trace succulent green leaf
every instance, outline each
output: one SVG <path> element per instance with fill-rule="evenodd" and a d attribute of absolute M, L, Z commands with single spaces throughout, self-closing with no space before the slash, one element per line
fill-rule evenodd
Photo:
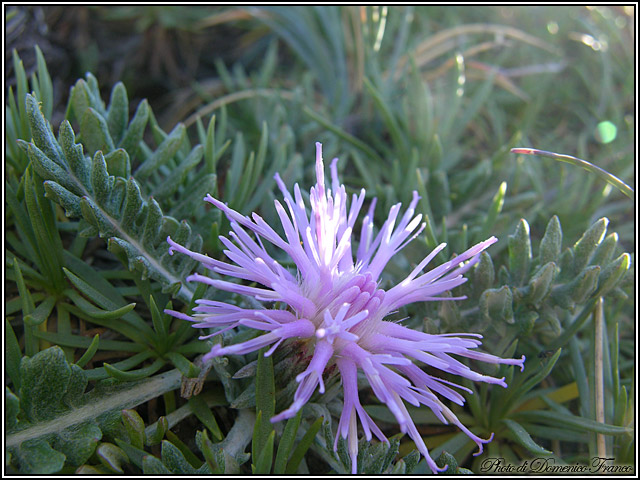
<path fill-rule="evenodd" d="M 145 427 L 144 422 L 135 409 L 124 409 L 122 412 L 122 420 L 128 435 L 130 444 L 134 447 L 142 450 L 146 442 Z"/>
<path fill-rule="evenodd" d="M 166 417 L 162 416 L 155 422 L 155 424 L 151 426 L 151 430 L 147 432 L 147 438 L 146 445 L 151 446 L 159 444 L 165 436 L 166 432 L 170 429 Z"/>

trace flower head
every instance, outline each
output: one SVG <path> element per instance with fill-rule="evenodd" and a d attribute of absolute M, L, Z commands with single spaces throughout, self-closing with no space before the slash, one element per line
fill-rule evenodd
<path fill-rule="evenodd" d="M 490 363 L 517 365 L 524 369 L 524 359 L 505 359 L 475 350 L 481 343 L 479 334 L 426 334 L 385 319 L 387 315 L 410 303 L 466 298 L 440 296 L 467 281 L 463 276 L 478 260 L 481 252 L 498 240 L 494 236 L 478 244 L 451 260 L 426 272 L 425 268 L 446 245 L 440 245 L 418 264 L 402 282 L 386 290 L 380 289 L 380 275 L 390 259 L 422 231 L 421 215 L 414 215 L 420 197 L 414 192 L 410 205 L 400 218 L 401 204 L 394 204 L 378 233 L 374 233 L 375 198 L 362 222 L 359 242 L 354 256 L 353 231 L 365 198 L 364 189 L 349 202 L 345 188 L 338 179 L 336 158 L 331 164 L 331 188 L 326 185 L 320 144 L 316 143 L 316 181 L 309 194 L 309 214 L 298 184 L 294 185 L 293 196 L 276 173 L 275 179 L 284 197 L 284 205 L 276 199 L 275 207 L 282 225 L 284 238 L 254 212 L 249 219 L 209 195 L 204 199 L 223 211 L 231 223 L 230 238 L 220 237 L 230 264 L 190 251 L 169 238 L 170 250 L 186 254 L 218 274 L 248 281 L 261 286 L 249 286 L 195 274 L 186 279 L 201 282 L 225 291 L 247 296 L 264 303 L 281 302 L 287 309 L 247 308 L 205 299 L 198 300 L 192 317 L 172 310 L 167 313 L 195 322 L 194 327 L 222 329 L 204 339 L 241 325 L 266 332 L 254 339 L 228 346 L 215 345 L 204 359 L 233 354 L 244 354 L 269 346 L 268 356 L 286 339 L 306 339 L 314 347 L 307 369 L 295 378 L 299 384 L 291 406 L 271 419 L 275 422 L 295 416 L 316 391 L 325 393 L 323 375 L 328 366 L 336 366 L 343 385 L 344 405 L 333 450 L 340 436 L 347 439 L 353 474 L 357 471 L 356 461 L 358 448 L 357 424 L 359 420 L 368 441 L 374 435 L 382 441 L 389 441 L 360 404 L 357 384 L 357 370 L 362 371 L 377 398 L 388 407 L 398 421 L 401 431 L 409 435 L 434 472 L 439 471 L 404 404 L 428 406 L 442 422 L 455 424 L 477 444 L 481 453 L 487 440 L 479 438 L 466 428 L 442 401 L 441 397 L 462 405 L 465 399 L 457 390 L 471 390 L 426 372 L 413 362 L 418 361 L 432 368 L 473 380 L 506 386 L 504 380 L 475 372 L 454 357 L 464 357 Z M 287 253 L 298 270 L 294 273 L 285 268 L 268 253 L 264 240 Z"/>

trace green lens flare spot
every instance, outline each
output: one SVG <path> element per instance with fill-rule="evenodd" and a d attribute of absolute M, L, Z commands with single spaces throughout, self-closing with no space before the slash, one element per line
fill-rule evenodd
<path fill-rule="evenodd" d="M 598 141 L 604 144 L 610 143 L 616 138 L 617 134 L 617 128 L 612 122 L 608 121 L 603 121 L 598 124 L 596 128 L 595 136 Z"/>

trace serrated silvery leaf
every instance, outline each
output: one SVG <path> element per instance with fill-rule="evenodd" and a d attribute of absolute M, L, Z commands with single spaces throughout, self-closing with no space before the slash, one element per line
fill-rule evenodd
<path fill-rule="evenodd" d="M 75 138 L 68 122 L 63 124 L 59 137 L 65 146 L 63 150 L 53 136 L 48 125 L 38 110 L 33 97 L 27 97 L 27 103 L 35 110 L 30 118 L 34 128 L 45 128 L 49 133 L 38 136 L 39 142 L 50 142 L 43 144 L 25 144 L 36 169 L 45 181 L 57 183 L 61 188 L 53 187 L 50 182 L 46 190 L 53 200 L 59 200 L 68 215 L 80 215 L 91 227 L 82 224 L 80 234 L 117 238 L 129 246 L 123 249 L 129 257 L 127 263 L 130 268 L 140 269 L 144 278 L 149 277 L 162 282 L 163 286 L 182 284 L 177 294 L 187 302 L 192 298 L 193 291 L 184 281 L 184 277 L 193 266 L 193 261 L 186 265 L 177 258 L 165 259 L 169 248 L 164 241 L 168 235 L 200 248 L 202 239 L 191 234 L 191 230 L 186 222 L 178 223 L 164 218 L 158 205 L 152 200 L 149 204 L 142 198 L 138 184 L 132 177 L 127 180 L 110 176 L 104 156 L 98 152 L 90 162 L 83 160 L 82 149 L 73 143 Z M 47 157 L 46 152 L 52 152 L 60 157 L 56 162 Z M 63 151 L 73 158 L 72 162 L 66 162 Z M 180 137 L 184 136 L 184 127 L 176 135 Z M 68 163 L 73 163 L 75 171 Z M 171 226 L 177 227 L 171 232 Z"/>

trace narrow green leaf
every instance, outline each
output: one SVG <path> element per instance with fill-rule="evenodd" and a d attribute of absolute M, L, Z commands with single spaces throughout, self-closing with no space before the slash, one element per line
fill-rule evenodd
<path fill-rule="evenodd" d="M 191 410 L 196 416 L 208 429 L 218 441 L 222 440 L 224 437 L 211 410 L 204 399 L 200 396 L 196 395 L 189 398 L 188 402 Z"/>
<path fill-rule="evenodd" d="M 5 348 L 6 354 L 5 361 L 6 359 L 5 368 L 6 372 L 13 384 L 13 389 L 18 392 L 21 384 L 20 373 L 20 362 L 22 357 L 22 353 L 16 337 L 8 317 L 5 320 Z"/>
<path fill-rule="evenodd" d="M 24 320 L 25 324 L 33 326 L 41 325 L 47 320 L 51 313 L 56 303 L 56 298 L 52 296 L 48 296 L 43 302 L 41 302 L 38 306 L 31 314 L 24 316 Z"/>
<path fill-rule="evenodd" d="M 260 419 L 256 421 L 254 436 L 252 443 L 253 459 L 257 459 L 265 447 L 268 437 L 273 429 L 273 425 L 269 420 L 275 413 L 275 383 L 273 367 L 273 360 L 271 356 L 265 357 L 266 347 L 258 351 L 257 370 L 255 378 L 255 385 L 256 411 Z"/>
<path fill-rule="evenodd" d="M 273 460 L 273 453 L 275 437 L 275 430 L 272 430 L 267 439 L 266 443 L 263 448 L 259 453 L 259 456 L 256 463 L 254 464 L 253 473 L 256 474 L 269 474 L 271 471 L 271 467 Z"/>
<path fill-rule="evenodd" d="M 618 178 L 597 166 L 591 163 L 573 156 L 555 153 L 531 148 L 514 148 L 510 151 L 517 154 L 534 155 L 547 157 L 574 165 L 579 166 L 588 171 L 595 174 L 599 177 L 617 188 L 628 197 L 633 200 L 634 190 Z"/>
<path fill-rule="evenodd" d="M 143 451 L 146 440 L 144 421 L 135 409 L 123 409 L 121 413 L 123 423 L 127 432 L 131 445 Z"/>
<path fill-rule="evenodd" d="M 92 359 L 96 352 L 99 346 L 99 334 L 96 334 L 90 344 L 87 350 L 76 363 L 79 367 L 83 367 Z"/>
<path fill-rule="evenodd" d="M 166 363 L 161 359 L 156 359 L 151 365 L 134 371 L 122 371 L 105 362 L 104 367 L 105 371 L 111 376 L 122 381 L 128 381 L 139 380 L 148 377 L 159 370 Z"/>
<path fill-rule="evenodd" d="M 285 473 L 286 466 L 295 441 L 296 435 L 301 421 L 302 411 L 300 410 L 295 417 L 292 418 L 287 421 L 284 431 L 280 439 L 276 456 L 273 472 L 275 474 L 280 475 Z"/>
<path fill-rule="evenodd" d="M 154 154 L 143 162 L 135 171 L 134 176 L 140 181 L 144 180 L 161 166 L 165 164 L 176 154 L 184 139 L 186 131 L 184 125 L 178 124 L 167 137 L 158 147 Z"/>
<path fill-rule="evenodd" d="M 311 425 L 292 454 L 285 471 L 286 474 L 295 474 L 305 454 L 310 447 L 324 420 L 324 418 L 320 417 Z"/>
<path fill-rule="evenodd" d="M 162 459 L 164 464 L 171 470 L 176 473 L 196 473 L 192 471 L 202 466 L 202 462 L 181 439 L 170 430 L 167 430 L 166 435 L 167 439 L 162 441 Z"/>
<path fill-rule="evenodd" d="M 538 445 L 531 437 L 529 433 L 523 426 L 511 419 L 502 419 L 501 421 L 510 431 L 512 440 L 513 440 L 522 446 L 526 448 L 532 453 L 536 455 L 541 455 L 545 456 L 550 455 L 553 453 Z"/>
<path fill-rule="evenodd" d="M 120 318 L 135 308 L 136 303 L 131 303 L 122 307 L 112 310 L 104 310 L 97 308 L 80 296 L 76 291 L 68 289 L 70 290 L 65 290 L 65 294 L 82 310 L 89 315 L 97 319 L 106 320 L 111 320 Z M 83 281 L 63 267 L 64 270 L 70 280 L 80 289 Z M 82 292 L 88 295 L 92 295 L 92 290 Z"/>
<path fill-rule="evenodd" d="M 587 431 L 609 435 L 622 435 L 631 433 L 634 429 L 627 427 L 623 427 L 605 424 L 583 417 L 561 413 L 554 411 L 540 410 L 542 411 L 524 411 L 518 412 L 514 415 L 526 422 L 537 423 L 554 426 L 563 426 L 570 429 L 580 431 Z"/>
<path fill-rule="evenodd" d="M 150 109 L 147 100 L 145 99 L 140 102 L 137 108 L 136 112 L 127 129 L 123 136 L 122 140 L 117 146 L 129 153 L 130 157 L 134 157 L 138 149 L 138 146 L 142 140 L 149 117 L 150 113 Z"/>

